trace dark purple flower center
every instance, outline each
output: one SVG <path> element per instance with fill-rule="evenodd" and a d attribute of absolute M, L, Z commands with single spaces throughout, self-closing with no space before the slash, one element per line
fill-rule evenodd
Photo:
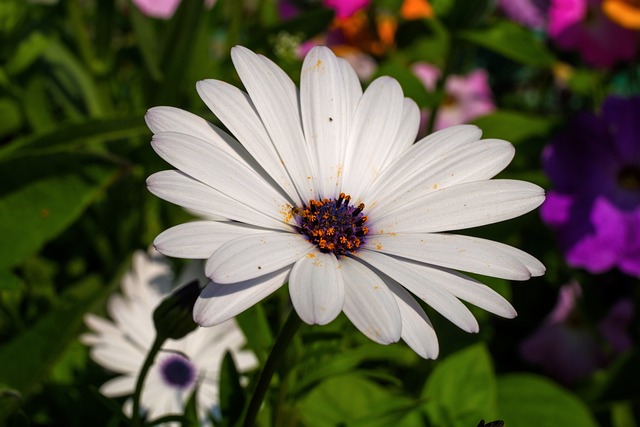
<path fill-rule="evenodd" d="M 188 359 L 181 355 L 175 354 L 162 361 L 160 365 L 160 373 L 163 380 L 168 386 L 181 389 L 185 389 L 192 385 L 196 377 L 196 370 L 193 364 Z"/>
<path fill-rule="evenodd" d="M 300 233 L 308 237 L 310 241 L 316 245 L 322 253 L 332 252 L 337 255 L 343 255 L 348 252 L 355 253 L 358 248 L 364 241 L 369 229 L 363 225 L 367 222 L 367 217 L 363 215 L 364 204 L 354 206 L 350 204 L 351 197 L 342 193 L 335 199 L 311 200 L 301 208 L 294 208 L 293 213 L 296 215 Z"/>
<path fill-rule="evenodd" d="M 636 191 L 640 190 L 640 166 L 636 165 L 626 165 L 620 169 L 618 173 L 617 180 L 618 184 L 624 189 L 629 190 Z"/>

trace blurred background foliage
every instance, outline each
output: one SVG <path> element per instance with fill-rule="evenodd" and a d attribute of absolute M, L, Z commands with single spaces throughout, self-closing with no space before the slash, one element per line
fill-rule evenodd
<path fill-rule="evenodd" d="M 222 126 L 196 95 L 195 82 L 209 77 L 241 85 L 228 56 L 231 47 L 240 43 L 273 59 L 298 83 L 301 56 L 296 53 L 301 43 L 324 34 L 334 23 L 334 11 L 313 0 L 296 2 L 296 16 L 284 18 L 277 0 L 218 0 L 211 6 L 195 0 L 183 0 L 171 18 L 148 17 L 127 0 L 1 0 L 0 5 L 0 372 L 0 424 L 44 426 L 120 425 L 120 405 L 101 396 L 97 387 L 113 375 L 91 361 L 78 339 L 85 312 L 104 314 L 105 299 L 115 291 L 135 249 L 146 249 L 160 231 L 191 217 L 188 213 L 151 195 L 146 189 L 145 177 L 167 167 L 148 145 L 151 135 L 144 122 L 145 111 L 155 105 L 168 105 L 186 109 Z M 478 335 L 466 335 L 428 308 L 442 349 L 438 361 L 423 361 L 402 343 L 384 347 L 368 341 L 342 317 L 324 327 L 303 327 L 278 374 L 259 421 L 264 425 L 349 426 L 475 426 L 482 420 L 504 419 L 508 427 L 581 426 L 634 427 L 640 419 L 640 355 L 638 351 L 638 319 L 634 316 L 626 328 L 634 344 L 620 355 L 607 351 L 607 362 L 570 385 L 523 358 L 520 344 L 537 329 L 554 306 L 559 287 L 573 280 L 583 284 L 578 317 L 572 325 L 594 332 L 613 302 L 624 296 L 638 302 L 637 279 L 614 270 L 598 275 L 567 266 L 551 232 L 534 212 L 515 220 L 468 232 L 517 246 L 545 262 L 547 275 L 514 285 L 500 279 L 481 279 L 510 299 L 520 316 L 506 321 L 474 308 L 482 329 Z M 635 95 L 640 89 L 638 58 L 607 68 L 589 67 L 576 53 L 557 50 L 543 31 L 529 29 L 507 18 L 492 0 L 431 0 L 432 16 L 409 20 L 401 15 L 403 0 L 373 0 L 366 10 L 377 50 L 369 52 L 376 68 L 362 79 L 365 85 L 378 75 L 393 75 L 422 109 L 435 112 L 447 105 L 446 76 L 466 74 L 477 68 L 486 69 L 495 110 L 472 120 L 484 130 L 484 136 L 510 140 L 517 148 L 516 158 L 501 177 L 523 179 L 550 187 L 540 163 L 541 152 L 550 139 L 578 110 L 596 111 L 608 94 Z M 249 310 L 238 319 L 255 353 L 263 363 L 289 307 L 286 286 L 264 303 Z M 429 63 L 443 71 L 434 88 L 429 89 L 411 69 L 418 62 Z M 222 414 L 237 414 L 238 400 L 227 398 L 235 390 L 222 381 Z M 394 24 L 390 39 L 373 24 L 381 15 Z M 424 132 L 435 127 L 427 118 Z"/>

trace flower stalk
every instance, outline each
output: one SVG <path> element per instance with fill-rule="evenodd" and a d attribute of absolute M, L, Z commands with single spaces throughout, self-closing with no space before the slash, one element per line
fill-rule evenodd
<path fill-rule="evenodd" d="M 251 427 L 255 425 L 256 418 L 277 367 L 279 363 L 282 359 L 289 345 L 302 322 L 296 312 L 292 309 L 276 340 L 276 341 L 268 357 L 264 367 L 259 377 L 245 412 L 243 427 Z"/>

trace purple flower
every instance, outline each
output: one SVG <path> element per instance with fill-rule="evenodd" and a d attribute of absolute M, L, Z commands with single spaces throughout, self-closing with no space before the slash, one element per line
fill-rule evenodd
<path fill-rule="evenodd" d="M 625 29 L 612 22 L 603 12 L 601 6 L 602 0 L 551 0 L 551 6 L 549 10 L 549 35 L 562 50 L 578 50 L 585 61 L 590 65 L 602 67 L 612 67 L 617 61 L 631 60 L 636 54 L 639 38 L 639 33 Z"/>
<path fill-rule="evenodd" d="M 498 0 L 498 6 L 505 15 L 514 21 L 533 29 L 544 30 L 547 26 L 547 15 L 550 3 L 550 0 Z"/>
<path fill-rule="evenodd" d="M 628 98 L 609 97 L 604 103 L 601 114 L 583 113 L 574 118 L 569 127 L 552 140 L 543 153 L 544 168 L 554 184 L 541 208 L 542 219 L 557 232 L 558 239 L 568 264 L 574 267 L 582 267 L 593 273 L 600 273 L 615 267 L 630 275 L 640 276 L 640 123 L 637 119 L 640 114 L 640 97 Z"/>
<path fill-rule="evenodd" d="M 341 19 L 350 17 L 359 10 L 366 8 L 369 4 L 371 0 L 323 0 L 323 4 L 328 8 L 335 10 L 337 18 Z"/>

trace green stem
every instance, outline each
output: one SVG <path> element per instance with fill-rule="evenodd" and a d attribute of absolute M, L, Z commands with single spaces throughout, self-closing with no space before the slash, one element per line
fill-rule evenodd
<path fill-rule="evenodd" d="M 135 391 L 133 397 L 133 409 L 132 420 L 134 426 L 141 426 L 140 409 L 140 400 L 145 378 L 154 361 L 155 357 L 165 340 L 163 337 L 156 336 L 155 340 L 147 356 L 137 379 Z"/>
<path fill-rule="evenodd" d="M 283 357 L 289 344 L 302 323 L 296 312 L 292 309 L 276 340 L 276 341 L 270 353 L 256 385 L 246 411 L 243 426 L 246 427 L 253 427 L 258 413 L 270 384 L 278 364 Z"/>

